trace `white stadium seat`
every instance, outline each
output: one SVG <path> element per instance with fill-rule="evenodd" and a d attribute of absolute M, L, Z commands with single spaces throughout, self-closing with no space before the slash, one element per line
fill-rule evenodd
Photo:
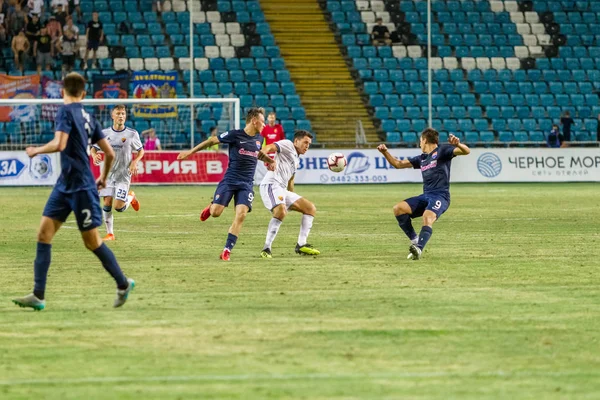
<path fill-rule="evenodd" d="M 227 23 L 226 24 L 226 32 L 231 35 L 232 34 L 240 34 L 241 32 L 240 24 L 236 22 L 229 22 Z"/>
<path fill-rule="evenodd" d="M 503 12 L 504 10 L 504 3 L 501 1 L 495 0 L 491 0 L 490 3 L 491 11 L 494 12 Z"/>
<path fill-rule="evenodd" d="M 193 18 L 192 16 L 193 23 L 205 23 L 206 21 L 206 16 L 205 12 L 201 11 L 196 11 L 196 9 L 194 9 Z"/>
<path fill-rule="evenodd" d="M 401 45 L 396 45 L 392 46 L 392 52 L 394 57 L 397 58 L 403 58 L 407 56 L 407 50 L 405 46 Z"/>
<path fill-rule="evenodd" d="M 444 68 L 447 69 L 451 70 L 454 69 L 458 69 L 458 61 L 456 57 L 444 57 L 443 60 Z"/>
<path fill-rule="evenodd" d="M 514 12 L 519 11 L 519 7 L 517 1 L 511 0 L 508 0 L 504 1 L 504 7 L 505 11 L 512 12 Z"/>
<path fill-rule="evenodd" d="M 536 46 L 538 43 L 538 39 L 536 35 L 533 35 L 529 34 L 527 35 L 523 35 L 523 40 L 525 45 L 528 46 Z"/>
<path fill-rule="evenodd" d="M 510 15 L 511 21 L 514 23 L 521 23 L 525 22 L 525 17 L 523 13 L 521 12 L 511 12 Z"/>
<path fill-rule="evenodd" d="M 241 34 L 232 34 L 231 37 L 231 45 L 237 47 L 243 47 L 245 44 L 245 36 Z"/>
<path fill-rule="evenodd" d="M 517 32 L 522 35 L 531 33 L 531 26 L 527 23 L 518 23 L 517 26 Z"/>
<path fill-rule="evenodd" d="M 534 45 L 536 46 L 528 46 L 530 56 L 534 57 L 538 57 L 544 55 L 543 48 L 540 46 Z"/>
<path fill-rule="evenodd" d="M 506 69 L 506 62 L 505 58 L 501 57 L 495 57 L 491 58 L 491 65 L 492 69 L 500 70 L 505 69 Z"/>
<path fill-rule="evenodd" d="M 217 46 L 205 46 L 205 54 L 207 58 L 219 58 L 220 56 L 219 51 L 219 47 Z"/>
<path fill-rule="evenodd" d="M 221 20 L 221 16 L 220 12 L 216 11 L 210 11 L 206 12 L 206 18 L 209 23 L 213 23 L 220 22 Z"/>
<path fill-rule="evenodd" d="M 144 63 L 142 58 L 133 58 L 129 59 L 129 66 L 131 70 L 137 71 L 144 70 Z"/>
<path fill-rule="evenodd" d="M 430 65 L 432 70 L 438 70 L 443 68 L 443 66 L 442 59 L 439 57 L 432 57 L 430 60 Z"/>
<path fill-rule="evenodd" d="M 515 57 L 511 57 L 506 59 L 506 64 L 508 69 L 513 70 L 517 70 L 521 68 L 521 64 L 519 59 Z"/>
<path fill-rule="evenodd" d="M 375 13 L 370 11 L 365 11 L 361 12 L 361 18 L 364 23 L 374 23 L 375 21 Z"/>
<path fill-rule="evenodd" d="M 229 35 L 225 34 L 217 34 L 216 36 L 215 34 L 215 39 L 216 45 L 220 47 L 225 46 L 229 46 L 230 44 L 230 39 Z"/>
<path fill-rule="evenodd" d="M 515 56 L 520 59 L 529 57 L 529 50 L 527 46 L 515 46 L 514 48 L 515 52 Z"/>
<path fill-rule="evenodd" d="M 475 59 L 471 57 L 465 57 L 461 59 L 461 67 L 467 71 L 472 70 L 477 68 Z"/>
<path fill-rule="evenodd" d="M 159 62 L 158 58 L 145 58 L 144 61 L 145 69 L 150 71 L 159 69 Z"/>
<path fill-rule="evenodd" d="M 123 70 L 128 70 L 129 68 L 129 66 L 128 59 L 124 58 L 115 58 L 114 61 L 114 68 L 116 71 Z"/>
<path fill-rule="evenodd" d="M 532 23 L 534 24 L 530 24 L 532 34 L 545 34 L 546 32 L 544 25 L 540 23 Z"/>
<path fill-rule="evenodd" d="M 195 58 L 195 69 L 201 70 L 205 70 L 209 69 L 209 60 L 206 58 Z M 188 68 L 189 70 L 189 65 Z"/>
<path fill-rule="evenodd" d="M 371 0 L 370 5 L 372 11 L 378 12 L 385 11 L 385 5 L 383 1 L 381 0 Z"/>
<path fill-rule="evenodd" d="M 477 59 L 476 57 L 477 68 L 481 69 L 482 70 L 486 70 L 491 68 L 491 63 L 489 58 L 485 57 L 478 57 Z"/>
<path fill-rule="evenodd" d="M 226 32 L 225 24 L 220 22 L 215 22 L 217 23 L 211 23 L 211 33 L 214 35 L 221 34 L 225 34 Z"/>
<path fill-rule="evenodd" d="M 412 58 L 417 58 L 422 57 L 422 50 L 421 46 L 415 45 L 410 45 L 412 46 L 407 46 L 408 56 Z"/>
<path fill-rule="evenodd" d="M 174 65 L 174 61 L 173 58 L 161 58 L 159 59 L 160 69 L 163 70 L 173 70 L 175 69 Z M 188 68 L 189 70 L 189 66 L 188 64 Z"/>
<path fill-rule="evenodd" d="M 370 6 L 369 1 L 362 0 L 358 0 L 354 3 L 356 3 L 356 7 L 358 11 L 365 11 L 370 10 Z"/>
<path fill-rule="evenodd" d="M 380 12 L 375 12 L 376 18 L 381 18 L 384 23 L 389 23 L 391 20 L 389 13 L 390 12 L 384 11 Z"/>
<path fill-rule="evenodd" d="M 532 24 L 540 22 L 539 21 L 539 16 L 537 12 L 525 12 L 525 19 L 528 23 Z"/>
<path fill-rule="evenodd" d="M 235 56 L 235 51 L 234 47 L 230 46 L 224 46 L 220 48 L 220 53 L 221 57 L 226 59 L 229 58 L 234 58 Z"/>

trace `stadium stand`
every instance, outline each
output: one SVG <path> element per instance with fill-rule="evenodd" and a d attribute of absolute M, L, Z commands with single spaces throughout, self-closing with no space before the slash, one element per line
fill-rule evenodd
<path fill-rule="evenodd" d="M 439 130 L 443 139 L 452 132 L 471 144 L 516 143 L 540 142 L 565 111 L 570 111 L 575 122 L 571 139 L 577 141 L 597 140 L 597 117 L 600 113 L 598 98 L 600 59 L 600 2 L 592 1 L 447 1 L 433 0 L 432 5 L 432 97 L 433 127 Z M 426 1 L 364 0 L 328 0 L 321 3 L 336 32 L 357 80 L 361 84 L 375 123 L 388 142 L 411 145 L 416 141 L 417 133 L 425 126 L 428 113 Z M 396 34 L 394 46 L 372 47 L 369 34 L 378 16 Z"/>
<path fill-rule="evenodd" d="M 276 111 L 288 137 L 298 128 L 312 131 L 311 123 L 306 118 L 306 114 L 286 66 L 258 1 L 204 0 L 194 2 L 194 84 L 190 85 L 189 31 L 190 15 L 187 2 L 180 0 L 169 0 L 162 2 L 161 12 L 152 11 L 154 2 L 147 0 L 95 0 L 81 0 L 82 20 L 78 24 L 80 33 L 78 45 L 82 58 L 85 51 L 85 25 L 81 22 L 91 20 L 91 13 L 97 10 L 104 27 L 106 45 L 100 47 L 98 54 L 99 60 L 97 68 L 89 63 L 89 70 L 75 69 L 91 81 L 93 74 L 111 74 L 119 70 L 136 71 L 179 70 L 178 97 L 189 97 L 192 88 L 195 97 L 217 98 L 235 96 L 241 99 L 242 112 L 253 105 Z M 149 127 L 155 127 L 164 146 L 174 148 L 187 147 L 190 141 L 186 127 L 191 116 L 180 108 L 179 120 L 140 120 L 130 115 L 130 123 L 140 132 Z M 19 132 L 34 132 L 38 141 L 45 141 L 52 133 L 52 124 L 32 122 L 0 123 L 0 143 L 32 142 L 32 138 L 24 138 Z M 209 106 L 198 106 L 196 110 L 196 129 L 199 133 L 196 142 L 215 124 L 226 130 L 229 119 L 224 119 L 222 106 L 217 104 Z M 22 75 L 14 66 L 11 48 L 2 48 L 2 65 L 9 75 Z M 53 79 L 61 79 L 61 62 L 57 59 L 55 71 L 44 71 L 43 74 Z M 120 57 L 110 57 L 120 47 L 125 53 Z M 33 63 L 24 74 L 35 74 Z M 121 32 L 124 24 L 131 32 Z"/>

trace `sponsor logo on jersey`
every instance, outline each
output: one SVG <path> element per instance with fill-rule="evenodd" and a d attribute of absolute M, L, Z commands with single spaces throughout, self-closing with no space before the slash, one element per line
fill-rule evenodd
<path fill-rule="evenodd" d="M 431 159 L 436 159 L 438 155 L 437 151 L 433 153 L 431 157 L 433 158 Z"/>
<path fill-rule="evenodd" d="M 239 149 L 239 154 L 244 155 L 250 156 L 255 158 L 258 157 L 258 151 L 252 151 L 246 150 L 242 148 Z M 260 144 L 259 147 L 258 145 L 259 149 L 260 149 Z"/>
<path fill-rule="evenodd" d="M 263 146 L 262 145 L 261 141 L 256 140 L 258 141 L 254 142 L 256 143 L 258 149 L 259 149 Z"/>
<path fill-rule="evenodd" d="M 426 171 L 433 168 L 437 167 L 437 160 L 433 160 L 431 163 L 425 166 L 421 166 L 421 171 Z"/>

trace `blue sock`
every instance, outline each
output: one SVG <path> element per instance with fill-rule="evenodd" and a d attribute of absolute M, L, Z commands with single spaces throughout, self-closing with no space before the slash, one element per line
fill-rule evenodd
<path fill-rule="evenodd" d="M 106 270 L 115 280 L 117 284 L 118 289 L 123 290 L 128 288 L 128 282 L 126 278 L 118 264 L 113 252 L 103 243 L 100 247 L 92 252 L 101 260 L 103 266 Z"/>
<path fill-rule="evenodd" d="M 53 245 L 39 242 L 37 244 L 36 257 L 34 263 L 34 287 L 33 294 L 42 301 L 44 299 L 47 276 L 51 261 L 51 249 Z"/>
<path fill-rule="evenodd" d="M 419 237 L 418 247 L 422 250 L 426 245 L 432 234 L 432 228 L 428 226 L 423 226 L 420 232 Z"/>
<path fill-rule="evenodd" d="M 225 248 L 230 250 L 231 251 L 235 245 L 238 237 L 230 233 L 229 233 L 227 238 L 227 242 L 226 243 Z"/>
<path fill-rule="evenodd" d="M 396 218 L 400 227 L 404 232 L 406 235 L 410 240 L 413 240 L 418 237 L 412 225 L 412 223 L 409 215 L 407 214 L 401 214 L 403 215 L 396 216 Z"/>

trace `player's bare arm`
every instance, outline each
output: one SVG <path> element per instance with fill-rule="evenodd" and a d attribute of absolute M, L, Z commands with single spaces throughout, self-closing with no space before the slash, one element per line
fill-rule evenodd
<path fill-rule="evenodd" d="M 452 134 L 450 134 L 448 140 L 451 145 L 456 146 L 456 149 L 454 149 L 453 154 L 457 156 L 466 155 L 470 154 L 470 150 L 469 147 L 462 143 L 461 143 L 459 138 Z"/>
<path fill-rule="evenodd" d="M 26 148 L 26 153 L 31 159 L 37 155 L 42 154 L 53 153 L 63 151 L 66 147 L 68 138 L 68 134 L 64 132 L 60 131 L 56 131 L 54 139 L 46 144 L 42 146 L 38 147 L 30 147 Z"/>
<path fill-rule="evenodd" d="M 274 144 L 270 144 L 270 145 L 265 146 L 260 150 L 257 159 L 266 163 L 267 163 L 267 169 L 273 171 L 275 170 L 275 160 L 270 157 L 269 157 L 268 153 L 274 153 L 278 151 L 278 147 Z"/>
<path fill-rule="evenodd" d="M 102 157 L 98 151 L 94 146 L 92 146 L 90 152 L 91 154 L 95 165 L 100 165 L 101 161 L 102 161 Z"/>
<path fill-rule="evenodd" d="M 113 148 L 107 140 L 103 138 L 103 139 L 99 140 L 96 144 L 105 154 L 104 159 L 104 165 L 100 177 L 96 180 L 98 188 L 99 189 L 105 188 L 106 179 L 112 166 L 113 162 L 115 158 L 115 154 Z"/>
<path fill-rule="evenodd" d="M 137 164 L 143 157 L 145 153 L 144 149 L 142 148 L 137 153 L 136 157 L 132 160 L 129 166 L 129 171 L 132 176 L 136 176 L 138 172 L 137 169 Z"/>
<path fill-rule="evenodd" d="M 220 143 L 219 139 L 215 136 L 211 136 L 206 140 L 202 142 L 190 150 L 181 152 L 178 156 L 177 159 L 185 159 L 192 155 L 193 154 L 206 148 Z"/>
<path fill-rule="evenodd" d="M 400 160 L 392 156 L 389 152 L 387 146 L 384 144 L 380 144 L 377 148 L 378 151 L 384 155 L 386 159 L 394 168 L 398 169 L 402 169 L 411 168 L 413 167 L 411 163 L 406 159 Z"/>

